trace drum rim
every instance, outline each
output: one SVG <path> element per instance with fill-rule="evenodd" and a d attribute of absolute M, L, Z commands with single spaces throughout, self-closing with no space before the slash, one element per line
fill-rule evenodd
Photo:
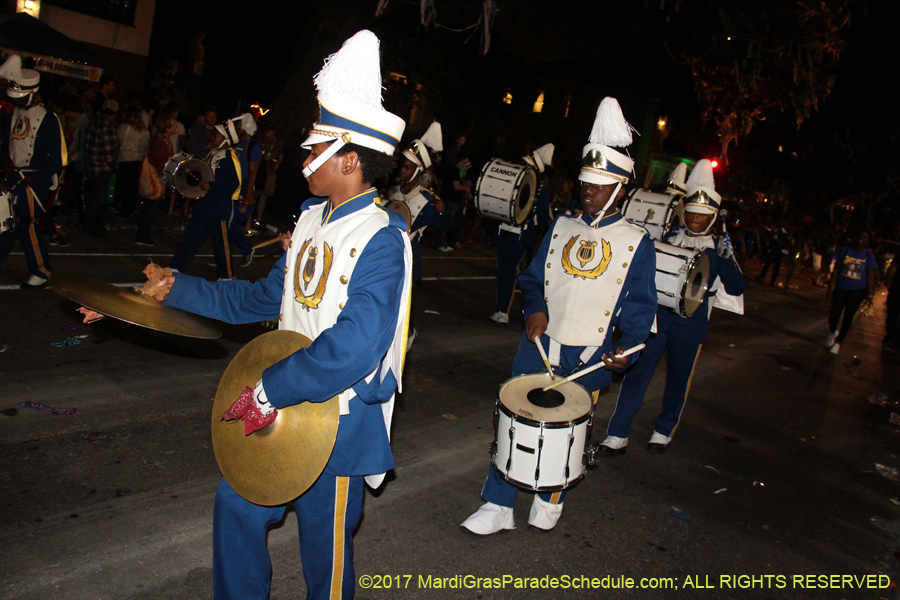
<path fill-rule="evenodd" d="M 705 273 L 706 277 L 702 299 L 697 303 L 697 307 L 688 314 L 685 304 L 687 300 L 686 290 L 691 281 L 690 275 L 694 268 L 700 262 L 704 260 L 708 263 L 710 262 L 704 251 L 700 250 L 691 258 L 688 267 L 688 275 L 685 279 L 682 290 L 681 298 L 679 302 L 679 309 L 678 314 L 686 318 L 693 316 L 702 306 L 709 288 L 709 267 Z"/>
<path fill-rule="evenodd" d="M 585 477 L 586 469 L 585 469 L 575 478 L 562 485 L 550 486 L 536 486 L 523 483 L 516 479 L 512 479 L 508 475 L 503 473 L 498 470 L 506 481 L 522 489 L 539 493 L 561 491 L 570 487 L 578 482 Z M 492 465 L 494 464 L 492 455 Z"/>
<path fill-rule="evenodd" d="M 496 403 L 500 410 L 509 417 L 512 421 L 522 423 L 529 426 L 540 427 L 544 429 L 564 429 L 579 425 L 589 420 L 593 416 L 594 408 L 593 403 L 586 414 L 574 420 L 566 421 L 540 421 L 519 415 L 511 411 L 502 401 L 498 396 Z"/>
<path fill-rule="evenodd" d="M 571 384 L 582 390 L 589 403 L 589 411 L 575 420 L 565 421 L 544 421 L 515 414 L 516 421 L 531 425 L 539 425 L 549 423 L 566 423 L 579 424 L 593 415 L 595 407 L 591 394 L 579 381 L 571 381 L 564 384 L 568 386 Z M 507 409 L 507 415 L 511 410 L 502 401 L 500 397 L 500 393 L 505 386 L 513 381 L 529 377 L 540 376 L 547 376 L 546 372 L 537 372 L 533 373 L 523 373 L 512 377 L 504 381 L 499 388 L 496 400 L 496 404 L 503 408 Z M 557 427 L 544 427 L 547 429 L 555 429 L 564 428 L 568 425 Z"/>

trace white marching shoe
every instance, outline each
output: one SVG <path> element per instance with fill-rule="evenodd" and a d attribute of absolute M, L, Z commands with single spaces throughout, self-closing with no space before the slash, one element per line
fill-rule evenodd
<path fill-rule="evenodd" d="M 552 530 L 556 525 L 561 515 L 563 503 L 553 504 L 543 501 L 536 494 L 531 508 L 528 523 L 532 526 L 544 530 Z"/>
<path fill-rule="evenodd" d="M 659 453 L 665 453 L 668 445 L 671 441 L 672 438 L 654 431 L 648 444 L 647 449 L 652 452 Z"/>
<path fill-rule="evenodd" d="M 838 332 L 834 331 L 830 332 L 826 340 L 825 344 L 826 348 L 828 348 L 832 347 L 835 342 L 836 337 Z"/>
<path fill-rule="evenodd" d="M 628 437 L 624 438 L 613 436 L 607 436 L 600 444 L 606 454 L 613 456 L 626 453 L 628 442 Z"/>
<path fill-rule="evenodd" d="M 840 343 L 835 342 L 831 345 L 830 349 L 830 353 L 834 355 L 838 354 L 840 349 Z"/>
<path fill-rule="evenodd" d="M 488 502 L 465 520 L 460 526 L 478 535 L 490 535 L 498 532 L 502 530 L 508 530 L 515 529 L 514 520 L 513 509 L 501 506 Z"/>
<path fill-rule="evenodd" d="M 498 324 L 508 324 L 509 320 L 508 313 L 504 313 L 498 311 L 491 315 L 489 318 L 493 321 Z"/>

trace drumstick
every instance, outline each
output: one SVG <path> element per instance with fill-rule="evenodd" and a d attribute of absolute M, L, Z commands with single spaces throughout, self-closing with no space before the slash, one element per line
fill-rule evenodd
<path fill-rule="evenodd" d="M 281 242 L 283 238 L 279 236 L 253 245 L 252 248 L 254 250 L 259 249 L 266 246 Z"/>
<path fill-rule="evenodd" d="M 539 336 L 533 340 L 537 347 L 540 355 L 545 366 L 552 380 L 556 381 L 556 377 L 553 372 L 552 367 L 546 354 L 543 348 Z"/>
<path fill-rule="evenodd" d="M 601 368 L 606 367 L 605 363 L 601 361 L 597 364 L 593 365 L 554 383 L 542 389 L 545 391 L 554 388 L 568 382 L 579 378 Z M 637 352 L 644 348 L 645 344 L 642 343 L 625 351 L 621 354 L 614 355 L 617 357 L 625 357 Z"/>

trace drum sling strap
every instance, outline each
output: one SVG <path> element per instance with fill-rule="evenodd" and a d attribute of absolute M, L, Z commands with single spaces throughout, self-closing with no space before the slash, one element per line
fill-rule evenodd
<path fill-rule="evenodd" d="M 560 363 L 561 344 L 552 338 L 549 338 L 549 346 L 548 359 L 551 365 L 558 367 Z M 584 348 L 583 352 L 579 355 L 579 364 L 571 371 L 573 373 L 579 370 L 593 358 L 599 347 L 595 346 L 589 346 Z"/>

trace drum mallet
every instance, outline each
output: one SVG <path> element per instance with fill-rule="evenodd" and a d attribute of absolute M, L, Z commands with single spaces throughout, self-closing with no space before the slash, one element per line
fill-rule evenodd
<path fill-rule="evenodd" d="M 543 388 L 543 392 L 563 384 L 581 377 L 606 366 L 605 362 L 602 361 L 592 366 L 584 369 L 550 385 Z M 646 346 L 642 343 L 625 351 L 621 354 L 614 355 L 617 357 L 626 357 L 639 351 Z"/>
<path fill-rule="evenodd" d="M 542 360 L 552 380 L 556 381 L 556 377 L 552 369 L 552 367 L 546 354 L 541 344 L 540 337 L 537 337 L 533 340 L 537 347 Z"/>
<path fill-rule="evenodd" d="M 282 241 L 283 237 L 279 236 L 253 245 L 252 248 L 254 250 L 260 249 L 260 248 L 274 244 Z"/>

